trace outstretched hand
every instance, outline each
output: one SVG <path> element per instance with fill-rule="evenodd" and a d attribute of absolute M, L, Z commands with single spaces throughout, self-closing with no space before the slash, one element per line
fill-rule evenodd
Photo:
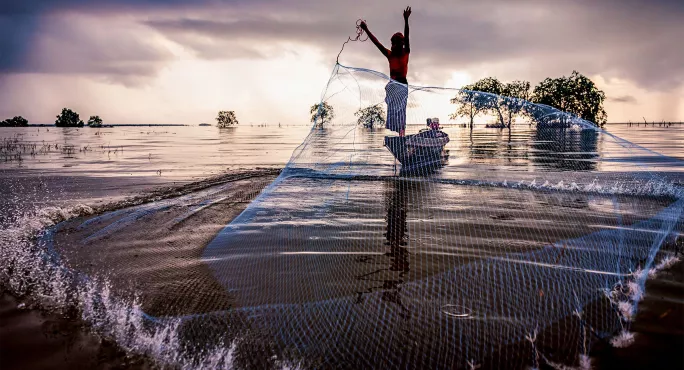
<path fill-rule="evenodd" d="M 408 6 L 407 7 L 403 12 L 403 16 L 405 20 L 408 20 L 411 14 L 411 8 L 412 7 Z"/>

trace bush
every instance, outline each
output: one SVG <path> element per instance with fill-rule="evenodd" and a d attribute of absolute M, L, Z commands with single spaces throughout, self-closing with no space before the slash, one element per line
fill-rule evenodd
<path fill-rule="evenodd" d="M 97 116 L 90 116 L 87 125 L 91 127 L 101 127 L 103 123 L 103 121 L 100 117 L 96 115 Z"/>
<path fill-rule="evenodd" d="M 21 116 L 15 116 L 15 117 L 1 121 L 0 122 L 0 127 L 24 127 L 28 126 L 28 120 L 27 120 Z"/>
<path fill-rule="evenodd" d="M 233 125 L 237 125 L 239 123 L 234 112 L 235 111 L 220 111 L 216 119 L 217 123 L 217 127 L 222 128 L 228 127 Z"/>
<path fill-rule="evenodd" d="M 80 118 L 79 114 L 67 108 L 63 108 L 61 114 L 57 116 L 56 115 L 57 119 L 54 124 L 58 127 L 84 127 L 84 122 Z"/>

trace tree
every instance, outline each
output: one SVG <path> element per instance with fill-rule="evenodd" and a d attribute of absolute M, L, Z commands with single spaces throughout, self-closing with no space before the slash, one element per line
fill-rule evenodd
<path fill-rule="evenodd" d="M 57 119 L 54 124 L 58 127 L 84 127 L 84 122 L 80 118 L 79 114 L 67 108 L 63 108 L 60 115 L 56 116 Z"/>
<path fill-rule="evenodd" d="M 490 111 L 496 115 L 499 121 L 499 126 L 510 128 L 514 117 L 521 113 L 530 96 L 530 83 L 526 81 L 515 81 L 508 83 L 502 83 L 497 79 L 492 77 L 488 77 L 477 81 L 472 84 L 464 86 L 457 96 L 451 99 L 451 104 L 461 104 L 456 112 L 449 117 L 453 119 L 460 116 L 470 117 L 470 127 L 473 126 L 474 117 L 481 113 Z"/>
<path fill-rule="evenodd" d="M 385 125 L 385 117 L 386 115 L 384 109 L 379 105 L 374 105 L 365 108 L 359 109 L 355 114 L 358 118 L 357 123 L 367 128 L 373 129 L 377 125 Z"/>
<path fill-rule="evenodd" d="M 478 106 L 479 110 L 483 112 L 491 111 L 497 114 L 502 127 L 506 127 L 504 119 L 503 109 L 500 103 L 502 99 L 501 96 L 505 90 L 505 85 L 497 79 L 493 77 L 488 77 L 477 81 L 471 85 L 471 90 L 482 92 L 486 94 L 480 94 L 475 102 Z"/>
<path fill-rule="evenodd" d="M 0 121 L 0 127 L 24 127 L 28 126 L 28 120 L 27 120 L 21 116 L 15 116 L 15 117 L 7 119 L 3 121 Z"/>
<path fill-rule="evenodd" d="M 506 126 L 510 129 L 514 117 L 522 113 L 525 106 L 529 105 L 531 83 L 527 81 L 519 81 L 517 80 L 504 85 L 502 93 L 503 97 L 501 104 L 504 110 L 507 114 L 507 121 Z"/>
<path fill-rule="evenodd" d="M 335 112 L 332 106 L 326 102 L 324 102 L 311 106 L 310 110 L 311 118 L 311 122 L 314 123 L 318 127 L 323 127 L 323 124 L 330 123 L 335 116 Z"/>
<path fill-rule="evenodd" d="M 100 117 L 96 115 L 97 116 L 90 116 L 89 121 L 88 119 L 87 125 L 91 127 L 101 127 L 103 122 L 103 121 Z"/>
<path fill-rule="evenodd" d="M 597 88 L 593 82 L 588 78 L 574 70 L 570 77 L 563 76 L 559 78 L 547 78 L 534 88 L 532 96 L 532 102 L 539 104 L 544 104 L 558 109 L 564 112 L 572 113 L 583 119 L 602 126 L 607 120 L 607 116 L 603 106 L 605 99 L 605 93 Z"/>
<path fill-rule="evenodd" d="M 234 112 L 235 111 L 220 111 L 216 119 L 217 123 L 217 127 L 221 128 L 225 128 L 233 125 L 237 125 L 239 123 Z"/>
<path fill-rule="evenodd" d="M 455 119 L 459 117 L 468 117 L 470 121 L 470 128 L 472 128 L 474 124 L 474 119 L 478 114 L 482 112 L 484 105 L 480 101 L 482 98 L 482 94 L 473 90 L 473 85 L 466 85 L 459 91 L 455 97 L 449 101 L 453 104 L 460 104 L 456 112 L 450 115 L 450 119 Z"/>

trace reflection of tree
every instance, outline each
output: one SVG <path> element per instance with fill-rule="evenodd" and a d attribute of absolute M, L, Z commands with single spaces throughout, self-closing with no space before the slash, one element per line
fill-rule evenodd
<path fill-rule="evenodd" d="M 598 132 L 593 130 L 583 130 L 579 131 L 555 128 L 547 128 L 538 126 L 534 134 L 532 147 L 536 150 L 530 155 L 533 162 L 541 164 L 545 167 L 555 169 L 575 171 L 591 171 L 596 169 L 597 147 Z"/>
<path fill-rule="evenodd" d="M 380 286 L 370 288 L 365 292 L 358 292 L 360 298 L 363 293 L 368 293 L 380 289 L 382 290 L 382 299 L 389 302 L 395 303 L 403 307 L 400 295 L 400 286 L 404 283 L 406 274 L 410 271 L 409 253 L 406 248 L 407 242 L 407 205 L 409 182 L 402 180 L 391 180 L 386 183 L 388 187 L 385 200 L 387 207 L 387 213 L 386 218 L 387 226 L 385 236 L 387 241 L 385 245 L 389 247 L 389 251 L 384 255 L 390 258 L 389 266 L 358 277 L 360 279 L 374 280 L 380 282 Z M 376 280 L 378 275 L 380 275 L 380 279 Z"/>

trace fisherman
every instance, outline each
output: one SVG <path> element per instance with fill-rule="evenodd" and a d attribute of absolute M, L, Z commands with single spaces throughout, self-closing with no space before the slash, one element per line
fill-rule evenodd
<path fill-rule="evenodd" d="M 409 27 L 408 20 L 411 14 L 411 7 L 409 6 L 403 11 L 404 23 L 404 33 L 398 32 L 391 37 L 391 50 L 386 49 L 369 30 L 366 22 L 361 22 L 360 27 L 367 33 L 369 38 L 380 51 L 389 61 L 391 81 L 385 86 L 386 94 L 386 101 L 388 109 L 386 124 L 386 128 L 399 133 L 401 137 L 405 136 L 406 120 L 406 110 L 408 95 L 408 83 L 406 78 L 408 69 L 408 64 L 410 51 L 409 36 Z"/>

